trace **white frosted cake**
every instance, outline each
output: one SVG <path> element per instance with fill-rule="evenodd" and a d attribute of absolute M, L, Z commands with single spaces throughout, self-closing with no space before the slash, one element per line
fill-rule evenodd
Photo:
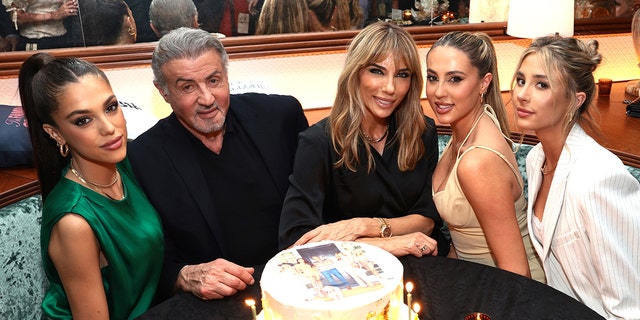
<path fill-rule="evenodd" d="M 386 251 L 374 246 L 356 242 L 324 241 L 295 247 L 281 252 L 267 262 L 261 278 L 262 302 L 263 311 L 261 315 L 264 320 L 325 319 L 365 320 L 370 319 L 400 319 L 401 307 L 403 303 L 403 268 L 398 259 Z"/>

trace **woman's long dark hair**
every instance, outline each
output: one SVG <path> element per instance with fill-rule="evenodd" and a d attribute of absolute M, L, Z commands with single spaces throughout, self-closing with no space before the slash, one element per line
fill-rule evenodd
<path fill-rule="evenodd" d="M 23 109 L 27 119 L 34 156 L 34 163 L 37 170 L 43 201 L 60 179 L 62 170 L 69 163 L 69 157 L 64 157 L 60 154 L 60 150 L 56 143 L 43 129 L 43 124 L 48 124 L 57 128 L 52 116 L 59 108 L 59 101 L 67 85 L 79 82 L 79 78 L 89 74 L 103 79 L 108 83 L 106 75 L 94 64 L 77 58 L 55 58 L 47 53 L 38 53 L 33 55 L 24 62 L 20 69 L 19 76 L 19 91 Z"/>
<path fill-rule="evenodd" d="M 122 34 L 124 21 L 129 14 L 129 9 L 126 3 L 122 0 L 83 0 L 79 2 L 82 18 L 82 25 L 86 46 L 112 45 L 117 43 Z"/>

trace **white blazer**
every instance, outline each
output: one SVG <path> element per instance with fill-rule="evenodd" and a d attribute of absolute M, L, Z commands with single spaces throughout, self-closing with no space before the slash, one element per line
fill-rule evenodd
<path fill-rule="evenodd" d="M 533 207 L 542 179 L 541 168 L 545 158 L 541 144 L 536 145 L 528 154 L 526 164 L 528 183 L 528 214 L 529 229 L 534 247 L 541 258 L 549 285 L 580 301 L 607 319 L 640 319 L 640 183 L 628 172 L 619 158 L 601 146 L 585 133 L 579 125 L 575 125 L 569 134 L 557 165 L 542 218 L 542 239 L 536 238 L 533 223 Z"/>

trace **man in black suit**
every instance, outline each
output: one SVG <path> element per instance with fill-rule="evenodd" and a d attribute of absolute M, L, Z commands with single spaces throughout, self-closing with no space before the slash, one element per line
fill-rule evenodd
<path fill-rule="evenodd" d="M 178 290 L 190 292 L 202 299 L 217 299 L 232 295 L 254 283 L 252 266 L 263 264 L 278 252 L 278 228 L 280 212 L 288 186 L 288 177 L 292 170 L 298 133 L 309 127 L 299 101 L 290 96 L 255 94 L 231 95 L 227 75 L 228 56 L 221 43 L 211 34 L 201 29 L 179 28 L 161 38 L 152 56 L 154 84 L 174 112 L 129 144 L 129 158 L 139 182 L 162 218 L 165 238 L 165 259 L 158 299 L 163 300 Z"/>

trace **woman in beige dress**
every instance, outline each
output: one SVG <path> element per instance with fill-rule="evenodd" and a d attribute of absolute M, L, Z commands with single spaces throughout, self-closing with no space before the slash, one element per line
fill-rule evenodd
<path fill-rule="evenodd" d="M 544 275 L 528 234 L 526 220 L 526 202 L 523 191 L 523 181 L 512 149 L 505 109 L 501 96 L 497 73 L 497 62 L 494 48 L 489 37 L 483 33 L 451 32 L 439 39 L 427 54 L 426 96 L 440 123 L 451 125 L 452 134 L 451 139 L 442 154 L 433 176 L 433 199 L 441 216 L 447 223 L 451 234 L 453 247 L 450 254 L 458 258 L 496 267 L 544 282 Z"/>

